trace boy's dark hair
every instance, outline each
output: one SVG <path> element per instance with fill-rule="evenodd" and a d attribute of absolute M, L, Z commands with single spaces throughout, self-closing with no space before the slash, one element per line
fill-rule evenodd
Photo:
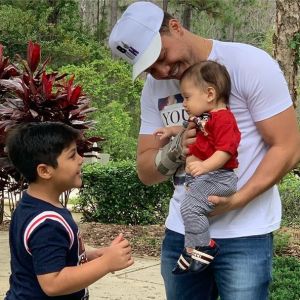
<path fill-rule="evenodd" d="M 29 123 L 18 125 L 9 132 L 6 141 L 6 147 L 8 155 L 12 163 L 15 167 L 25 178 L 30 183 L 36 181 L 37 177 L 37 166 L 42 163 L 49 165 L 55 168 L 57 167 L 57 159 L 64 149 L 68 147 L 73 142 L 79 139 L 80 135 L 80 131 L 62 123 L 56 122 L 44 122 L 42 123 Z"/>
<path fill-rule="evenodd" d="M 182 74 L 181 81 L 188 79 L 193 80 L 195 84 L 200 86 L 200 87 L 204 88 L 211 85 L 215 88 L 217 95 L 217 101 L 221 99 L 228 105 L 231 88 L 231 83 L 230 76 L 225 66 L 213 61 L 207 60 L 209 61 L 203 61 L 195 64 L 190 67 Z"/>

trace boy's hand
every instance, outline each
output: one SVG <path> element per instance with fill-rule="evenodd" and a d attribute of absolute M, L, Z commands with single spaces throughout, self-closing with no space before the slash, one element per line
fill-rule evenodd
<path fill-rule="evenodd" d="M 111 243 L 111 245 L 115 245 L 119 243 L 124 240 L 124 238 L 123 233 L 120 233 Z"/>
<path fill-rule="evenodd" d="M 134 262 L 133 258 L 131 256 L 131 247 L 127 239 L 124 238 L 122 234 L 115 238 L 109 247 L 105 248 L 103 255 L 107 261 L 107 264 L 110 272 L 112 272 L 120 270 L 128 267 L 132 265 Z"/>
<path fill-rule="evenodd" d="M 100 248 L 94 250 L 95 254 L 93 258 L 92 259 L 88 259 L 91 260 L 101 256 L 106 252 L 109 251 L 109 247 L 104 247 Z M 123 233 L 120 233 L 111 243 L 111 245 L 116 245 L 122 241 L 124 240 L 124 238 Z"/>

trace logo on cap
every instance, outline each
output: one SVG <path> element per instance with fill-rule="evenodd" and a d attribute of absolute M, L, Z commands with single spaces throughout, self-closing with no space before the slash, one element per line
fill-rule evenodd
<path fill-rule="evenodd" d="M 121 45 L 118 45 L 116 48 L 117 50 L 126 55 L 129 59 L 133 60 L 139 53 L 139 51 L 138 51 L 132 47 L 121 41 Z"/>

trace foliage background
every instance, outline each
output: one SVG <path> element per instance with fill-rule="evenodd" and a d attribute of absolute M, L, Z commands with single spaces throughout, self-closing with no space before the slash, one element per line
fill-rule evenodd
<path fill-rule="evenodd" d="M 92 106 L 97 106 L 99 111 L 90 116 L 98 122 L 92 133 L 105 137 L 106 141 L 103 145 L 104 152 L 109 152 L 113 161 L 135 158 L 136 140 L 138 134 L 140 121 L 139 116 L 139 98 L 143 83 L 141 79 L 133 83 L 131 79 L 131 68 L 122 61 L 113 59 L 107 47 L 107 40 L 112 24 L 111 1 L 61 0 L 0 0 L 0 42 L 6 47 L 4 52 L 12 57 L 17 53 L 25 55 L 28 39 L 40 43 L 42 47 L 43 59 L 51 56 L 50 68 L 71 74 L 75 74 L 75 83 L 83 86 L 85 91 L 92 100 Z M 203 36 L 217 39 L 246 42 L 263 48 L 272 53 L 272 37 L 275 12 L 274 1 L 256 0 L 245 1 L 229 0 L 214 0 L 198 1 L 194 0 L 180 1 L 168 0 L 168 11 L 182 19 L 184 9 L 188 6 L 192 7 L 191 30 Z M 121 13 L 130 1 L 120 0 L 117 10 L 117 16 Z M 163 1 L 156 1 L 161 7 Z"/>
<path fill-rule="evenodd" d="M 84 187 L 80 192 L 80 196 L 77 205 L 78 210 L 82 212 L 84 221 L 90 221 L 108 223 L 134 225 L 161 224 L 163 223 L 167 215 L 169 200 L 172 194 L 173 186 L 170 181 L 165 182 L 158 185 L 151 186 L 147 186 L 141 183 L 137 176 L 135 163 L 128 161 L 111 162 L 106 165 L 95 164 L 87 165 L 84 169 Z"/>
<path fill-rule="evenodd" d="M 81 84 L 92 100 L 92 105 L 99 108 L 91 117 L 98 122 L 90 135 L 104 136 L 107 140 L 103 145 L 103 150 L 109 153 L 114 161 L 118 164 L 119 172 L 114 171 L 116 166 L 110 165 L 103 170 L 94 170 L 92 166 L 87 169 L 91 190 L 93 187 L 94 173 L 104 180 L 104 173 L 109 175 L 105 180 L 112 188 L 121 182 L 120 177 L 125 183 L 120 190 L 110 190 L 116 203 L 106 209 L 110 212 L 116 204 L 122 211 L 126 205 L 132 205 L 130 201 L 123 203 L 117 198 L 116 193 L 123 194 L 126 187 L 132 186 L 140 188 L 138 180 L 132 172 L 134 165 L 128 166 L 135 159 L 136 140 L 139 128 L 139 97 L 143 82 L 139 80 L 133 83 L 131 79 L 131 69 L 126 63 L 112 59 L 106 43 L 113 21 L 111 7 L 113 0 L 0 0 L 0 43 L 5 46 L 5 53 L 11 57 L 18 53 L 25 57 L 28 40 L 40 43 L 42 47 L 43 59 L 51 55 L 50 69 L 75 75 L 76 84 Z M 184 13 L 187 8 L 192 8 L 190 30 L 205 37 L 230 41 L 246 42 L 262 48 L 271 54 L 273 50 L 272 38 L 275 24 L 275 0 L 169 0 L 168 10 L 183 21 Z M 299 287 L 300 262 L 296 259 L 284 257 L 280 255 L 275 258 L 274 283 L 272 287 L 271 299 L 300 300 Z M 280 187 L 283 199 L 283 208 L 284 224 L 299 227 L 299 178 L 290 174 L 281 182 Z M 149 204 L 147 195 L 144 213 L 135 216 L 130 222 L 161 222 L 166 208 L 167 201 L 160 204 L 160 219 L 153 220 L 154 214 L 148 213 L 156 207 Z M 131 0 L 118 0 L 117 15 L 119 15 Z M 288 239 L 284 236 L 276 240 L 277 247 L 284 250 Z M 163 192 L 150 189 L 150 197 L 157 195 L 161 197 L 161 193 L 168 193 L 168 184 Z M 114 215 L 110 213 L 109 221 L 115 216 L 125 223 L 123 217 L 131 219 L 130 215 Z M 83 206 L 92 200 L 87 193 L 88 188 L 82 198 Z M 135 192 L 136 208 L 140 209 L 139 194 Z M 92 195 L 99 192 L 89 190 Z M 162 6 L 162 0 L 156 2 Z M 128 172 L 123 174 L 122 168 Z M 82 7 L 86 9 L 84 14 Z"/>

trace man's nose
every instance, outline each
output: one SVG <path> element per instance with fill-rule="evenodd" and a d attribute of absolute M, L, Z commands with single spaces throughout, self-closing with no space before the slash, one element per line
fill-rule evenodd
<path fill-rule="evenodd" d="M 170 70 L 170 66 L 166 64 L 160 63 L 156 63 L 152 66 L 151 70 L 151 74 L 154 78 L 159 79 L 167 78 L 169 75 Z"/>

